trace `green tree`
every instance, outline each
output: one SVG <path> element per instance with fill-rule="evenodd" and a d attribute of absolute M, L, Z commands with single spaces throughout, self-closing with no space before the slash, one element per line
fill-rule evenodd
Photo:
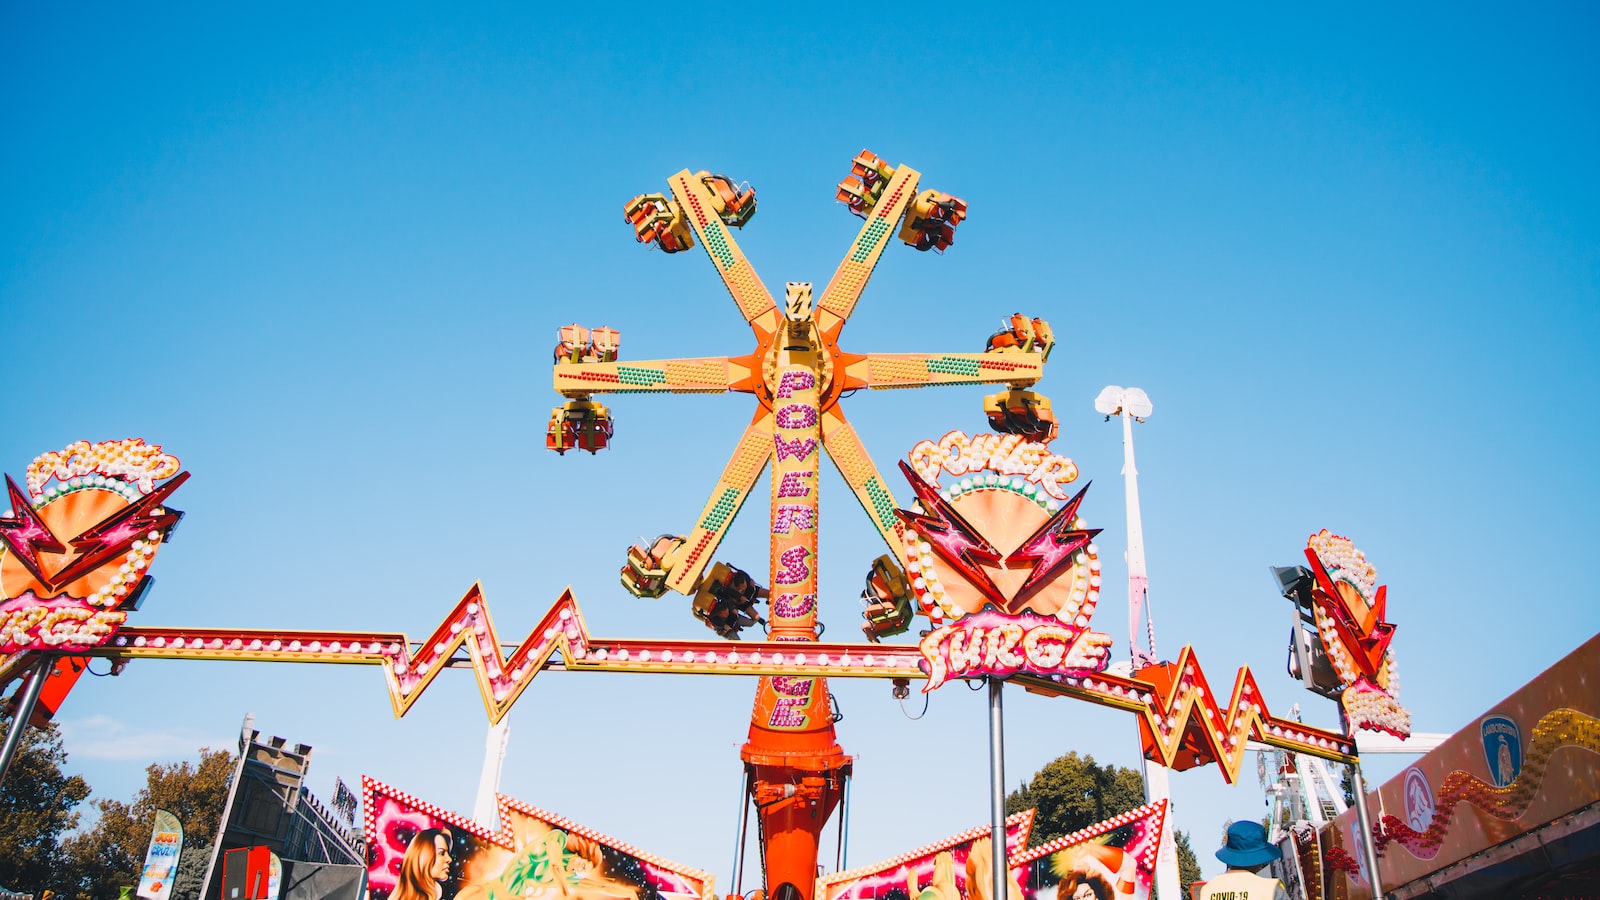
<path fill-rule="evenodd" d="M 42 729 L 27 727 L 0 791 L 0 884 L 10 889 L 38 894 L 48 887 L 59 890 L 63 873 L 59 836 L 78 825 L 79 814 L 73 809 L 89 795 L 89 787 L 81 776 L 66 776 L 60 771 L 67 758 L 57 726 L 53 722 Z M 0 714 L 0 731 L 7 733 L 16 725 L 9 714 Z"/>
<path fill-rule="evenodd" d="M 1008 814 L 1032 808 L 1038 809 L 1029 843 L 1033 847 L 1088 827 L 1144 804 L 1145 800 L 1142 774 L 1134 770 L 1113 765 L 1101 766 L 1090 756 L 1070 752 L 1049 763 L 1016 791 L 1007 796 L 1005 808 Z M 1190 882 L 1200 879 L 1200 868 L 1186 833 L 1175 831 L 1174 842 L 1178 858 L 1180 882 L 1185 896 Z"/>
<path fill-rule="evenodd" d="M 93 828 L 71 838 L 63 845 L 76 879 L 75 892 L 81 900 L 108 900 L 117 896 L 119 885 L 136 884 L 153 831 L 155 812 L 164 808 L 176 816 L 184 827 L 184 849 L 173 887 L 173 900 L 196 900 L 201 884 L 195 866 L 202 875 L 216 835 L 233 768 L 230 752 L 201 749 L 198 766 L 187 761 L 147 767 L 147 783 L 131 804 L 105 799 L 95 802 L 101 816 Z"/>

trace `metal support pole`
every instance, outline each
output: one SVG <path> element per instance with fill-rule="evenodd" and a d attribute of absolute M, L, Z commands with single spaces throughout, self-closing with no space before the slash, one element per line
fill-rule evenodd
<path fill-rule="evenodd" d="M 54 665 L 55 657 L 51 654 L 41 652 L 39 660 L 30 674 L 27 683 L 20 688 L 20 700 L 10 728 L 0 749 L 0 783 L 1 785 L 18 749 L 36 705 L 44 683 Z"/>
<path fill-rule="evenodd" d="M 735 866 L 732 884 L 736 892 L 742 897 L 742 879 L 744 860 L 744 852 L 746 841 L 750 804 L 749 800 L 750 780 L 748 770 L 741 779 L 740 801 L 741 811 L 737 833 L 735 856 Z"/>
<path fill-rule="evenodd" d="M 1372 880 L 1373 900 L 1384 900 L 1378 860 L 1373 840 L 1370 818 L 1366 802 L 1367 794 L 1358 759 L 1349 765 L 1354 797 L 1361 850 Z M 1342 707 L 1339 712 L 1340 729 L 1350 738 L 1352 746 L 1355 746 L 1356 738 Z"/>
<path fill-rule="evenodd" d="M 841 806 L 843 819 L 842 823 L 841 844 L 837 871 L 846 871 L 848 848 L 849 820 L 848 816 L 850 799 L 851 773 L 847 772 L 844 776 L 843 798 Z"/>
<path fill-rule="evenodd" d="M 990 676 L 988 682 L 991 777 L 992 860 L 992 900 L 1008 900 L 1009 894 L 1006 888 L 1009 877 L 1006 848 L 1006 833 L 1004 803 L 1005 798 L 1002 694 L 1003 680 Z"/>
<path fill-rule="evenodd" d="M 1350 769 L 1355 796 L 1358 825 L 1361 835 L 1361 848 L 1372 880 L 1373 900 L 1384 900 L 1378 860 L 1374 844 L 1369 814 L 1366 802 L 1366 789 L 1359 762 L 1350 763 Z"/>
<path fill-rule="evenodd" d="M 843 843 L 847 809 L 842 802 L 838 810 L 839 821 L 838 825 L 836 851 L 835 872 L 842 871 Z M 845 790 L 841 784 L 841 794 Z M 844 778 L 842 772 L 838 777 Z"/>

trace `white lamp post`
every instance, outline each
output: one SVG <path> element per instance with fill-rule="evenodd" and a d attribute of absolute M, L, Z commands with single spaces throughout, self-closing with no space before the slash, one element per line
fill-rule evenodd
<path fill-rule="evenodd" d="M 486 735 L 485 757 L 474 805 L 473 820 L 478 824 L 493 831 L 500 828 L 497 798 L 509 735 L 509 718 L 503 718 L 500 722 L 491 726 Z"/>
<path fill-rule="evenodd" d="M 1145 563 L 1132 426 L 1133 421 L 1143 422 L 1154 409 L 1143 389 L 1112 385 L 1103 389 L 1094 401 L 1096 410 L 1107 417 L 1121 416 L 1123 428 L 1125 498 L 1127 525 L 1128 603 L 1130 654 L 1130 668 L 1135 670 L 1156 662 L 1153 619 L 1147 611 L 1148 578 Z M 1163 829 L 1156 867 L 1156 887 L 1162 898 L 1182 897 L 1171 827 Z M 1170 799 L 1167 768 L 1144 758 L 1140 747 L 1147 803 Z M 1147 650 L 1140 642 L 1141 619 L 1148 617 Z"/>

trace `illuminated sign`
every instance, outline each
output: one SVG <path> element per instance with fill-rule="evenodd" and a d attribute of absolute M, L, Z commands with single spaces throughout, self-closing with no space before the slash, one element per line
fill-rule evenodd
<path fill-rule="evenodd" d="M 929 632 L 918 645 L 930 668 L 924 692 L 933 690 L 949 679 L 982 676 L 1006 677 L 1019 672 L 1046 676 L 1104 669 L 1111 641 L 1108 636 L 1061 623 L 1058 619 L 1025 613 L 1018 616 L 1007 616 L 988 609 Z"/>
<path fill-rule="evenodd" d="M 29 591 L 21 597 L 0 602 L 0 653 L 9 654 L 32 649 L 79 650 L 98 646 L 106 642 L 126 619 L 127 615 L 124 611 L 88 608 L 70 599 L 58 598 L 42 602 Z"/>
<path fill-rule="evenodd" d="M 187 478 L 177 458 L 136 438 L 96 443 L 81 441 L 35 458 L 25 473 L 26 491 L 7 475 L 5 481 L 9 508 L 0 513 L 0 671 L 11 669 L 21 653 L 30 651 L 78 651 L 102 646 L 111 640 L 126 619 L 126 607 L 140 595 L 156 552 L 183 514 L 166 506 L 166 500 Z"/>
<path fill-rule="evenodd" d="M 1019 476 L 1055 500 L 1066 500 L 1067 495 L 1062 485 L 1076 480 L 1079 471 L 1072 460 L 1050 453 L 1046 442 L 1025 440 L 1021 435 L 978 434 L 970 437 L 962 431 L 952 430 L 936 441 L 924 440 L 915 445 L 909 456 L 913 469 L 927 481 L 936 482 L 940 472 L 955 476 L 987 471 L 1006 476 Z"/>
<path fill-rule="evenodd" d="M 1087 489 L 1068 497 L 1062 485 L 1075 480 L 1079 472 L 1072 460 L 1050 453 L 1047 444 L 1013 435 L 968 435 L 954 430 L 937 441 L 918 442 L 900 467 L 918 500 L 912 509 L 896 511 L 902 523 L 906 570 L 918 607 L 936 627 L 919 643 L 929 692 L 951 678 L 1032 674 L 1044 676 L 1079 675 L 1103 671 L 1109 660 L 1110 637 L 1088 630 L 1102 584 L 1095 535 L 1078 512 Z M 941 484 L 940 475 L 961 476 Z"/>
<path fill-rule="evenodd" d="M 1314 614 L 1321 643 L 1343 686 L 1340 702 L 1352 729 L 1382 731 L 1403 738 L 1410 734 L 1410 714 L 1397 700 L 1399 677 L 1390 644 L 1396 626 L 1386 620 L 1386 586 L 1377 585 L 1376 570 L 1348 538 L 1332 534 L 1325 529 L 1309 537 L 1306 552 L 1316 581 L 1313 590 Z"/>

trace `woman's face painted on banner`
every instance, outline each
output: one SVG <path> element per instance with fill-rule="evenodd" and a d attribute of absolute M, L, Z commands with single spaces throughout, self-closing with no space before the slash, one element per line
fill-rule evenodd
<path fill-rule="evenodd" d="M 452 858 L 449 852 L 449 841 L 443 834 L 434 836 L 435 854 L 433 863 L 429 871 L 429 876 L 437 881 L 443 881 L 447 879 Z"/>

